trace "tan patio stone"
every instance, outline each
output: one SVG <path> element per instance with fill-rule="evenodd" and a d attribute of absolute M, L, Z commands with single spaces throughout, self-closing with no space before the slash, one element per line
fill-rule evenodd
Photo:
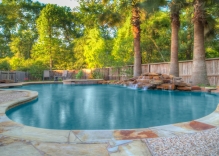
<path fill-rule="evenodd" d="M 145 143 L 140 140 L 136 140 L 130 143 L 119 146 L 118 151 L 114 152 L 115 153 L 110 153 L 110 156 L 126 156 L 130 155 L 137 156 L 151 156 L 151 154 Z"/>
<path fill-rule="evenodd" d="M 181 135 L 185 133 L 195 133 L 196 131 L 192 129 L 187 129 L 182 127 L 176 126 L 171 124 L 171 125 L 158 126 L 151 128 L 156 131 L 158 130 L 159 133 L 159 131 L 159 130 L 166 131 L 172 133 L 174 135 Z M 159 134 L 158 132 L 158 136 Z"/>
<path fill-rule="evenodd" d="M 173 132 L 166 130 L 159 129 L 149 128 L 156 133 L 159 137 L 163 137 L 174 136 L 175 134 Z"/>
<path fill-rule="evenodd" d="M 157 133 L 149 129 L 144 129 L 138 130 L 138 129 L 136 130 L 118 130 L 114 131 L 114 138 L 118 140 L 125 140 L 136 139 L 151 138 L 155 138 L 159 136 L 156 134 Z"/>
<path fill-rule="evenodd" d="M 107 144 L 68 144 L 50 143 L 43 143 L 35 142 L 37 143 L 33 143 L 34 147 L 41 151 L 46 155 L 59 156 L 108 156 L 107 148 Z"/>
<path fill-rule="evenodd" d="M 219 113 L 218 112 L 214 112 L 209 115 L 202 118 L 195 120 L 197 121 L 208 124 L 215 126 L 219 126 Z"/>
<path fill-rule="evenodd" d="M 190 121 L 192 122 L 188 122 L 175 124 L 173 125 L 187 129 L 198 131 L 205 130 L 213 128 L 215 128 L 215 126 L 211 125 L 196 121 Z"/>
<path fill-rule="evenodd" d="M 86 130 L 88 131 L 84 130 L 86 131 L 73 131 L 73 132 L 79 140 L 83 142 L 94 143 L 105 143 L 112 139 L 113 137 L 113 131 L 109 130 Z"/>
<path fill-rule="evenodd" d="M 14 139 L 10 137 L 6 137 L 1 135 L 0 138 L 0 155 L 3 156 L 15 156 L 13 155 L 20 156 L 41 156 L 40 152 L 34 148 L 31 144 L 31 143 L 17 139 Z"/>
<path fill-rule="evenodd" d="M 72 131 L 69 132 L 68 143 L 81 143 L 81 142 L 75 135 Z"/>
<path fill-rule="evenodd" d="M 3 117 L 2 119 L 4 122 L 0 122 L 0 133 L 3 133 L 13 130 L 13 131 L 19 129 L 23 127 L 23 125 L 16 123 L 10 120 L 8 121 L 5 120 L 5 122 Z"/>
<path fill-rule="evenodd" d="M 22 128 L 19 128 L 4 132 L 1 134 L 8 136 L 17 137 L 26 139 L 31 140 L 36 140 L 46 142 L 60 142 L 67 143 L 68 141 L 69 131 L 65 130 L 53 130 L 37 128 L 33 127 L 26 126 Z"/>

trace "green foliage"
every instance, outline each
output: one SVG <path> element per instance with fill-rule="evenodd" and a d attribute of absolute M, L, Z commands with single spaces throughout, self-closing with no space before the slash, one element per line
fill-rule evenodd
<path fill-rule="evenodd" d="M 150 16 L 148 20 L 141 24 L 142 32 L 142 34 L 144 34 L 141 39 L 142 49 L 142 55 L 143 53 L 142 59 L 142 63 L 160 62 L 164 62 L 169 61 L 170 53 L 170 43 L 171 43 L 170 39 L 171 35 L 170 24 L 170 20 L 169 15 L 165 12 L 159 11 L 161 12 L 157 12 Z"/>
<path fill-rule="evenodd" d="M 73 65 L 73 68 L 76 69 L 81 69 L 86 68 L 87 65 L 86 65 L 84 53 L 84 46 L 83 46 L 86 39 L 85 37 L 81 37 L 81 38 L 75 40 L 74 43 L 74 56 L 76 60 L 75 61 Z"/>
<path fill-rule="evenodd" d="M 19 58 L 12 58 L 10 61 L 10 65 L 12 70 L 23 71 L 27 72 L 31 75 L 31 79 L 36 80 L 42 80 L 42 79 L 43 74 L 42 76 L 44 70 L 48 68 L 46 66 L 42 61 L 38 60 L 32 60 L 30 59 L 26 60 Z"/>
<path fill-rule="evenodd" d="M 1 60 L 0 61 L 0 71 L 9 71 L 10 69 L 10 63 L 5 59 Z"/>
<path fill-rule="evenodd" d="M 94 70 L 94 71 L 91 72 L 91 75 L 93 79 L 103 79 L 103 74 L 99 71 Z"/>
<path fill-rule="evenodd" d="M 120 71 L 120 76 L 127 76 L 125 77 L 129 78 L 133 77 L 133 68 L 132 67 L 130 68 L 125 67 L 127 68 L 122 68 L 121 73 Z"/>
<path fill-rule="evenodd" d="M 36 26 L 35 21 L 39 14 L 39 13 L 43 6 L 37 2 L 32 2 L 31 0 L 25 1 L 8 1 L 4 0 L 0 5 L 0 43 L 1 41 L 0 48 L 0 57 L 7 57 L 7 56 L 11 57 L 14 55 L 20 57 L 25 57 L 25 59 L 29 58 L 31 54 L 30 53 L 31 48 L 34 42 L 37 38 Z"/>
<path fill-rule="evenodd" d="M 22 58 L 21 58 L 14 57 L 10 59 L 10 65 L 12 70 L 20 70 L 24 68 L 25 66 L 25 60 Z"/>
<path fill-rule="evenodd" d="M 73 47 L 72 40 L 73 35 L 74 37 L 74 32 L 72 29 L 75 27 L 71 20 L 74 19 L 70 11 L 72 11 L 67 7 L 59 7 L 56 5 L 48 4 L 41 12 L 39 17 L 37 20 L 37 29 L 39 34 L 39 38 L 38 42 L 34 45 L 33 50 L 33 57 L 37 58 L 41 57 L 41 60 L 49 66 L 50 68 L 61 69 L 72 68 L 73 64 L 71 63 L 74 61 L 73 54 L 72 45 Z"/>
<path fill-rule="evenodd" d="M 33 62 L 29 65 L 29 69 L 28 67 L 27 71 L 32 77 L 32 79 L 37 80 L 42 80 L 43 74 L 44 68 L 45 70 L 45 65 L 42 65 L 44 64 L 40 61 L 35 61 L 37 62 Z"/>
<path fill-rule="evenodd" d="M 83 76 L 83 71 L 81 69 L 76 75 L 76 79 L 81 79 Z"/>
<path fill-rule="evenodd" d="M 27 71 L 35 76 L 36 79 L 41 79 L 43 70 L 48 69 L 72 69 L 97 68 L 114 66 L 115 67 L 133 64 L 134 60 L 134 55 L 131 10 L 132 6 L 140 9 L 141 31 L 141 45 L 142 63 L 147 63 L 169 61 L 170 53 L 171 36 L 170 17 L 170 8 L 174 6 L 171 4 L 178 4 L 171 11 L 177 12 L 182 6 L 182 1 L 174 0 L 159 11 L 157 9 L 162 0 L 156 1 L 150 0 L 144 1 L 138 0 L 134 1 L 130 0 L 116 0 L 106 1 L 104 6 L 101 0 L 79 0 L 80 6 L 75 11 L 67 7 L 60 7 L 56 5 L 49 4 L 45 5 L 31 0 L 3 0 L 0 4 L 0 70 L 18 70 Z M 192 22 L 193 7 L 191 5 L 181 10 L 180 18 L 181 26 L 179 32 L 179 60 L 185 60 L 192 59 L 193 55 L 193 39 L 194 30 Z M 205 48 L 206 46 L 206 58 L 210 58 L 219 57 L 219 37 L 218 2 L 213 5 L 206 3 L 206 13 L 212 16 L 207 16 L 206 35 Z M 132 71 L 124 71 L 124 75 L 130 75 Z M 94 77 L 101 77 L 99 73 L 94 73 Z"/>
<path fill-rule="evenodd" d="M 119 66 L 131 64 L 133 64 L 133 55 L 134 57 L 133 48 L 133 38 L 131 30 L 131 16 L 128 16 L 126 20 L 126 21 L 122 27 L 118 29 L 117 37 L 114 40 L 114 44 L 113 48 L 112 53 L 113 56 L 115 61 L 114 65 Z"/>
<path fill-rule="evenodd" d="M 97 28 L 93 29 L 92 29 L 87 32 L 86 37 L 86 43 L 84 46 L 84 52 L 85 62 L 87 63 L 87 67 L 90 68 L 98 68 L 105 67 L 110 64 L 111 56 L 110 50 L 107 49 L 107 47 L 106 40 L 105 40 L 101 37 L 100 32 Z"/>
<path fill-rule="evenodd" d="M 214 85 L 210 85 L 202 84 L 198 84 L 199 87 L 209 87 L 216 88 L 218 86 Z"/>

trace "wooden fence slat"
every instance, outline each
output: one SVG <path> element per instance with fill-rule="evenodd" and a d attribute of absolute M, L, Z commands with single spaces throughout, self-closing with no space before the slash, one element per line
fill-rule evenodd
<path fill-rule="evenodd" d="M 91 76 L 92 71 L 96 71 L 100 72 L 105 80 L 122 80 L 130 78 L 130 76 L 132 76 L 133 69 L 133 65 L 128 65 L 130 66 L 116 67 L 101 68 L 95 69 L 83 69 L 83 78 L 89 79 Z M 207 73 L 210 84 L 211 85 L 219 85 L 219 58 L 216 58 L 212 59 L 206 59 L 206 65 Z M 170 63 L 169 62 L 166 62 L 162 63 L 158 63 L 142 64 L 142 73 L 154 72 L 157 73 L 165 74 L 169 74 Z M 193 61 L 191 60 L 187 60 L 189 61 L 180 61 L 179 64 L 179 75 L 185 82 L 189 83 L 191 80 Z M 19 71 L 15 71 L 16 74 L 12 74 L 10 75 L 10 79 L 11 79 L 21 82 L 28 78 L 32 81 L 33 76 L 29 75 L 25 72 Z M 68 70 L 68 78 L 75 78 L 76 73 L 77 74 L 79 70 Z M 61 75 L 63 71 L 64 70 L 54 70 L 51 72 L 52 76 L 57 75 Z M 2 74 L 0 70 L 0 80 L 3 79 L 7 79 L 7 74 Z M 1 71 L 4 72 L 6 71 Z"/>

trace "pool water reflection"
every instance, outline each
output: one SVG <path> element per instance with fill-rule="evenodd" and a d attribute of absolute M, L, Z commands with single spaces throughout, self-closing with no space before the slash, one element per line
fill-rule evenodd
<path fill-rule="evenodd" d="M 135 90 L 119 86 L 107 85 L 73 85 L 51 84 L 46 84 L 40 85 L 33 85 L 23 86 L 22 89 L 29 90 L 33 90 L 39 93 L 38 99 L 35 100 L 23 105 L 18 106 L 7 111 L 6 113 L 8 117 L 16 122 L 21 123 L 25 125 L 50 129 L 76 130 L 124 129 L 130 129 L 143 128 L 188 121 L 200 118 L 209 114 L 214 111 L 219 101 L 218 95 L 214 94 L 199 92 L 186 92 L 172 91 L 150 90 Z"/>

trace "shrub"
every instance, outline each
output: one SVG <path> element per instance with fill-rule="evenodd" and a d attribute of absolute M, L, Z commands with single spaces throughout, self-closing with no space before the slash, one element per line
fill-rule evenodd
<path fill-rule="evenodd" d="M 103 79 L 103 74 L 99 71 L 92 71 L 91 74 L 93 79 Z"/>
<path fill-rule="evenodd" d="M 83 71 L 81 69 L 76 75 L 76 79 L 81 79 L 83 76 Z"/>
<path fill-rule="evenodd" d="M 9 71 L 10 69 L 10 65 L 8 61 L 7 60 L 4 60 L 0 61 L 0 72 L 1 70 L 4 71 Z"/>

